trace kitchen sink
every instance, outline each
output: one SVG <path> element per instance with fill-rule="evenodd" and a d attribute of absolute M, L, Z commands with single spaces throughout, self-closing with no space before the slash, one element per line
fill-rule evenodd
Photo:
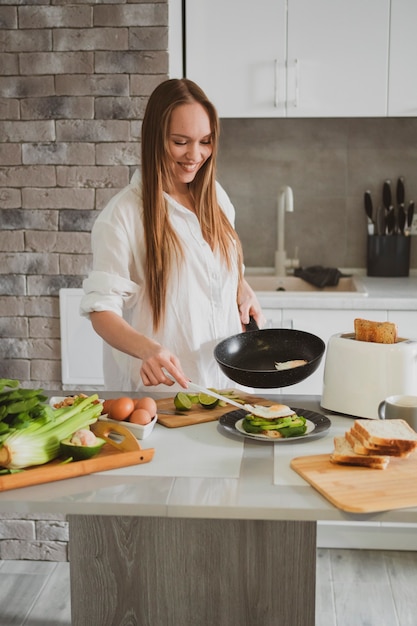
<path fill-rule="evenodd" d="M 283 276 L 283 277 L 268 275 L 249 275 L 244 276 L 254 291 L 267 293 L 276 292 L 288 292 L 292 295 L 299 294 L 305 296 L 316 296 L 320 294 L 326 295 L 351 296 L 367 296 L 367 291 L 360 279 L 355 276 L 349 277 L 343 277 L 339 279 L 338 285 L 330 287 L 317 287 L 305 281 L 301 278 L 293 276 Z"/>

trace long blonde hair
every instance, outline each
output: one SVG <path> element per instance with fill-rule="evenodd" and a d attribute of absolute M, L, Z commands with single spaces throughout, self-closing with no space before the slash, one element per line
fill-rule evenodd
<path fill-rule="evenodd" d="M 197 84 L 187 79 L 170 79 L 160 84 L 150 96 L 144 116 L 142 127 L 142 190 L 144 227 L 146 246 L 146 265 L 147 293 L 153 313 L 153 326 L 156 331 L 164 319 L 167 287 L 174 260 L 181 263 L 183 252 L 179 240 L 170 222 L 165 198 L 163 192 L 170 188 L 171 170 L 169 163 L 168 140 L 169 126 L 173 110 L 179 105 L 197 102 L 204 107 L 209 117 L 212 134 L 212 154 L 197 173 L 195 178 L 189 185 L 203 236 L 214 251 L 218 249 L 228 269 L 232 266 L 232 252 L 237 255 L 239 281 L 242 276 L 242 253 L 240 241 L 236 232 L 218 204 L 215 183 L 219 128 L 219 121 L 216 109 Z"/>

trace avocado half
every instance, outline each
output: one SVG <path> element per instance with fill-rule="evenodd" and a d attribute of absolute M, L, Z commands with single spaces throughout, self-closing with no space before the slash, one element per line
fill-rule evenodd
<path fill-rule="evenodd" d="M 106 442 L 106 440 L 98 437 L 97 438 L 96 444 L 91 446 L 73 444 L 69 439 L 62 440 L 60 443 L 60 452 L 62 456 L 71 457 L 75 460 L 85 460 L 91 458 L 99 453 Z"/>

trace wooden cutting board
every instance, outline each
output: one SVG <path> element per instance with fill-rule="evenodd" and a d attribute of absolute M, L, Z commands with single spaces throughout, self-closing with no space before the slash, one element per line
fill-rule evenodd
<path fill-rule="evenodd" d="M 189 410 L 177 415 L 165 415 L 159 412 L 165 410 L 175 412 L 174 397 L 157 400 L 158 414 L 158 422 L 166 427 L 173 428 L 186 426 L 194 424 L 203 423 L 217 420 L 223 415 L 231 411 L 236 410 L 234 406 L 228 404 L 225 408 L 217 406 L 213 409 L 206 409 L 200 405 L 195 405 Z M 271 400 L 267 400 L 263 398 L 238 391 L 239 398 L 243 399 L 247 402 L 252 404 L 254 403 L 267 405 L 271 404 Z"/>
<path fill-rule="evenodd" d="M 91 425 L 91 430 L 98 436 L 104 438 L 107 442 L 103 447 L 99 454 L 90 459 L 62 464 L 62 459 L 56 459 L 44 465 L 28 468 L 21 472 L 14 474 L 0 475 L 0 492 L 12 489 L 19 488 L 71 478 L 116 468 L 150 462 L 154 455 L 154 449 L 142 449 L 136 437 L 127 429 L 121 425 L 101 421 Z M 109 436 L 113 433 L 118 438 L 117 442 Z"/>
<path fill-rule="evenodd" d="M 388 467 L 384 470 L 372 469 L 358 466 L 338 465 L 331 463 L 327 454 L 294 458 L 290 464 L 293 469 L 333 504 L 344 511 L 355 513 L 370 513 L 417 506 L 417 452 L 413 452 L 407 459 L 391 457 Z"/>

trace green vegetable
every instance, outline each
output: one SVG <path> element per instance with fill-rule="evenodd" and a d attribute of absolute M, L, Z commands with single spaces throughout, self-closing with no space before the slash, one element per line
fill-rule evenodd
<path fill-rule="evenodd" d="M 307 427 L 305 417 L 294 415 L 273 419 L 265 419 L 249 414 L 243 419 L 242 426 L 246 432 L 254 434 L 260 434 L 264 431 L 269 431 L 274 430 L 279 431 L 284 438 L 295 437 L 305 434 Z"/>
<path fill-rule="evenodd" d="M 19 382 L 18 380 L 8 379 L 1 379 L 0 377 L 0 391 L 3 390 L 4 387 L 18 387 L 20 383 Z"/>
<path fill-rule="evenodd" d="M 2 441 L 0 445 L 0 466 L 10 469 L 19 469 L 31 466 L 44 464 L 59 456 L 60 450 L 60 441 L 70 437 L 75 431 L 84 428 L 97 421 L 102 409 L 102 404 L 97 402 L 99 395 L 95 394 L 71 406 L 64 407 L 60 409 L 53 409 L 48 405 L 37 405 L 37 414 L 29 423 L 24 418 L 24 428 L 13 427 L 8 434 L 2 436 Z"/>

